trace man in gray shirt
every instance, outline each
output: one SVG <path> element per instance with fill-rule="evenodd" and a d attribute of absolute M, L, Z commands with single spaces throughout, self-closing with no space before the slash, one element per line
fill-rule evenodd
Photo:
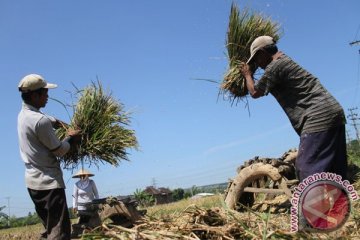
<path fill-rule="evenodd" d="M 245 66 L 241 69 L 242 73 L 246 80 L 246 85 L 249 92 L 254 99 L 271 93 L 279 103 L 287 115 L 294 129 L 300 137 L 300 142 L 296 166 L 297 171 L 300 181 L 315 173 L 324 172 L 332 172 L 342 176 L 343 180 L 346 178 L 347 164 L 347 160 L 345 130 L 345 118 L 343 109 L 333 96 L 323 87 L 317 78 L 308 72 L 283 53 L 278 50 L 276 44 L 272 38 L 268 36 L 260 36 L 254 40 L 250 48 L 251 56 Z M 263 76 L 255 83 L 253 76 L 252 68 L 247 64 L 255 64 L 265 70 Z"/>
<path fill-rule="evenodd" d="M 76 145 L 79 139 L 80 135 L 79 131 L 72 130 L 68 132 L 69 136 L 61 142 L 55 134 L 54 128 L 59 124 L 59 121 L 52 117 L 45 115 L 39 109 L 45 107 L 48 99 L 48 89 L 58 87 L 54 84 L 47 83 L 42 76 L 35 74 L 31 74 L 24 77 L 19 83 L 18 88 L 21 93 L 23 101 L 22 108 L 18 116 L 18 132 L 20 152 L 21 157 L 25 164 L 25 181 L 30 196 L 35 205 L 35 209 L 45 228 L 45 232 L 41 234 L 43 239 L 64 240 L 70 239 L 71 227 L 65 193 L 65 186 L 59 160 L 56 158 L 62 156 L 67 153 L 72 145 Z"/>

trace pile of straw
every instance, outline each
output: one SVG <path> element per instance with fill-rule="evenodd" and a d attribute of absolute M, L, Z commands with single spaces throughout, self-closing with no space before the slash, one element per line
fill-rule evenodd
<path fill-rule="evenodd" d="M 248 93 L 246 86 L 245 80 L 241 74 L 241 67 L 246 63 L 250 56 L 250 47 L 252 42 L 259 36 L 266 35 L 273 37 L 276 42 L 280 38 L 279 33 L 280 28 L 279 24 L 272 21 L 268 18 L 256 13 L 252 13 L 248 10 L 240 11 L 234 2 L 231 7 L 226 44 L 228 54 L 229 66 L 220 87 L 220 91 L 224 94 L 229 93 L 232 101 L 246 96 Z M 251 67 L 254 73 L 257 68 L 258 67 L 253 64 Z"/>
<path fill-rule="evenodd" d="M 209 239 L 224 240 L 247 239 L 286 239 L 290 240 L 295 239 L 360 239 L 359 224 L 359 200 L 353 204 L 353 213 L 344 226 L 337 230 L 332 232 L 307 232 L 301 231 L 294 233 L 290 232 L 290 213 L 284 214 L 257 213 L 251 210 L 247 212 L 241 213 L 225 208 L 218 207 L 206 208 L 191 205 L 181 212 L 175 212 L 169 216 L 153 217 L 147 216 L 132 228 L 126 228 L 119 226 L 109 224 L 105 224 L 93 230 L 83 234 L 82 239 L 87 240 L 101 239 L 138 240 L 190 240 Z"/>
<path fill-rule="evenodd" d="M 83 235 L 82 238 L 87 240 L 94 239 L 117 239 L 128 240 L 132 239 L 147 240 L 182 240 L 217 239 L 222 240 L 247 239 L 251 239 L 251 233 L 246 232 L 246 226 L 244 226 L 234 214 L 238 213 L 230 213 L 222 209 L 217 208 L 211 209 L 205 209 L 198 207 L 195 205 L 191 205 L 178 216 L 174 216 L 160 219 L 152 218 L 145 218 L 134 227 L 130 229 L 119 226 L 103 224 L 101 227 Z"/>
<path fill-rule="evenodd" d="M 127 149 L 132 148 L 137 149 L 138 144 L 134 131 L 126 128 L 130 124 L 129 112 L 125 112 L 123 104 L 113 98 L 110 93 L 105 92 L 99 80 L 97 83 L 93 83 L 83 90 L 76 92 L 78 100 L 74 107 L 74 113 L 69 126 L 62 127 L 56 131 L 61 140 L 66 136 L 66 132 L 69 128 L 77 130 L 81 130 L 81 142 L 77 148 L 73 148 L 65 155 L 61 158 L 66 168 L 75 168 L 80 164 L 88 163 L 89 165 L 93 164 L 97 166 L 100 163 L 108 163 L 117 167 L 121 160 L 129 160 Z"/>

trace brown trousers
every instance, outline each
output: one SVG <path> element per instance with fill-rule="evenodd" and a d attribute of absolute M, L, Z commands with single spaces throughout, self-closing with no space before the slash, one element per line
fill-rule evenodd
<path fill-rule="evenodd" d="M 31 198 L 35 205 L 35 209 L 42 222 L 43 225 L 46 231 L 41 235 L 49 240 L 67 240 L 71 239 L 71 224 L 67 205 L 66 200 L 65 190 L 61 188 L 48 190 L 33 190 L 28 188 L 28 191 Z"/>

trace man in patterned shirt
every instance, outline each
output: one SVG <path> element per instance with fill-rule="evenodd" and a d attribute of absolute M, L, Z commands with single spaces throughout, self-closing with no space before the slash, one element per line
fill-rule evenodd
<path fill-rule="evenodd" d="M 253 98 L 257 98 L 271 93 L 279 103 L 287 115 L 294 129 L 300 137 L 300 142 L 296 164 L 297 173 L 300 181 L 315 173 L 324 172 L 332 172 L 342 176 L 343 179 L 346 178 L 347 164 L 347 160 L 345 130 L 345 118 L 343 109 L 334 97 L 323 87 L 318 79 L 300 66 L 290 58 L 278 50 L 275 42 L 272 37 L 266 36 L 260 36 L 253 41 L 250 49 L 251 55 L 247 63 L 241 70 L 242 74 L 245 78 L 248 91 Z M 253 77 L 253 73 L 249 64 L 255 64 L 264 70 L 262 77 L 255 83 Z"/>

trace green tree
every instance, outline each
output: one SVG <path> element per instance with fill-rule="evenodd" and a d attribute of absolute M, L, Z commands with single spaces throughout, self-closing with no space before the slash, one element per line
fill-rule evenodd
<path fill-rule="evenodd" d="M 360 166 L 360 143 L 356 140 L 351 140 L 347 145 L 347 150 L 349 158 L 349 162 L 352 163 L 356 164 L 356 165 Z"/>
<path fill-rule="evenodd" d="M 360 178 L 360 145 L 358 141 L 356 140 L 351 140 L 347 145 L 348 163 L 348 167 L 347 176 L 348 180 L 352 183 L 358 179 Z"/>
<path fill-rule="evenodd" d="M 35 213 L 33 213 L 29 212 L 27 217 L 24 219 L 23 226 L 32 225 L 39 223 L 41 223 L 41 221 L 37 214 Z"/>
<path fill-rule="evenodd" d="M 179 188 L 175 189 L 172 192 L 172 197 L 174 201 L 178 201 L 184 198 L 185 191 L 183 190 L 185 189 Z"/>
<path fill-rule="evenodd" d="M 8 227 L 9 220 L 9 216 L 1 211 L 5 208 L 7 207 L 5 206 L 1 207 L 0 208 L 0 228 L 3 228 Z"/>
<path fill-rule="evenodd" d="M 137 190 L 133 193 L 134 197 L 138 202 L 140 206 L 145 207 L 151 206 L 155 204 L 155 198 L 151 195 L 147 193 L 143 190 L 139 189 L 135 189 Z"/>
<path fill-rule="evenodd" d="M 201 192 L 201 190 L 195 185 L 194 184 L 191 188 L 186 190 L 184 194 L 184 198 L 189 198 Z"/>
<path fill-rule="evenodd" d="M 184 198 L 186 199 L 192 197 L 192 195 L 190 191 L 186 191 L 184 194 Z"/>
<path fill-rule="evenodd" d="M 191 188 L 191 195 L 193 196 L 201 192 L 199 188 L 195 185 L 194 184 Z"/>

